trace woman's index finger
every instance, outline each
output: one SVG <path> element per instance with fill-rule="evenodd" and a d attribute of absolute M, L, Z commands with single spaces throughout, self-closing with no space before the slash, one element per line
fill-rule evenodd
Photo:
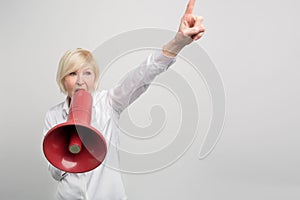
<path fill-rule="evenodd" d="M 195 0 L 189 0 L 185 13 L 186 14 L 192 14 L 195 2 Z"/>

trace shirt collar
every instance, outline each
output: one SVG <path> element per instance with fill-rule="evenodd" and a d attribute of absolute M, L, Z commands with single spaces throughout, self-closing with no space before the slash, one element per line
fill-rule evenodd
<path fill-rule="evenodd" d="M 64 119 L 66 119 L 69 113 L 69 101 L 70 99 L 71 98 L 67 97 L 64 102 L 63 105 L 63 115 Z"/>

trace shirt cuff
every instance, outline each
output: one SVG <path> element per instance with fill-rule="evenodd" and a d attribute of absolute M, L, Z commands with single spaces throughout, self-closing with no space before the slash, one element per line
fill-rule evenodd
<path fill-rule="evenodd" d="M 169 57 L 163 54 L 162 50 L 158 50 L 153 53 L 153 61 L 158 64 L 161 65 L 166 66 L 166 69 L 170 67 L 174 62 L 175 64 L 176 58 L 177 57 Z"/>

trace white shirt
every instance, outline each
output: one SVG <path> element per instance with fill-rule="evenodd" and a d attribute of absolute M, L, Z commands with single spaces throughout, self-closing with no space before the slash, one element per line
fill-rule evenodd
<path fill-rule="evenodd" d="M 108 146 L 108 151 L 104 162 L 99 166 L 93 170 L 85 173 L 66 173 L 49 164 L 49 170 L 53 178 L 58 181 L 56 199 L 63 200 L 123 200 L 127 199 L 120 172 L 114 169 L 118 169 L 119 163 L 118 144 L 119 146 L 119 134 L 120 130 L 118 126 L 118 122 L 121 112 L 144 92 L 157 75 L 165 71 L 175 62 L 175 58 L 170 58 L 163 55 L 161 51 L 157 51 L 152 54 L 138 67 L 128 73 L 116 86 L 109 90 L 96 91 L 92 93 L 93 101 L 91 125 L 100 131 L 105 138 Z M 47 113 L 45 119 L 44 136 L 53 126 L 67 121 L 69 110 L 67 100 L 51 108 Z M 110 166 L 114 168 L 113 170 Z"/>

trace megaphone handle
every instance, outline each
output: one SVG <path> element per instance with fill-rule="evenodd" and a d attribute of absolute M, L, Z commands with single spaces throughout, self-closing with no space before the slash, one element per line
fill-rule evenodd
<path fill-rule="evenodd" d="M 70 136 L 69 147 L 69 151 L 74 154 L 78 154 L 81 151 L 82 143 L 80 138 L 76 132 L 77 131 L 73 131 Z"/>

